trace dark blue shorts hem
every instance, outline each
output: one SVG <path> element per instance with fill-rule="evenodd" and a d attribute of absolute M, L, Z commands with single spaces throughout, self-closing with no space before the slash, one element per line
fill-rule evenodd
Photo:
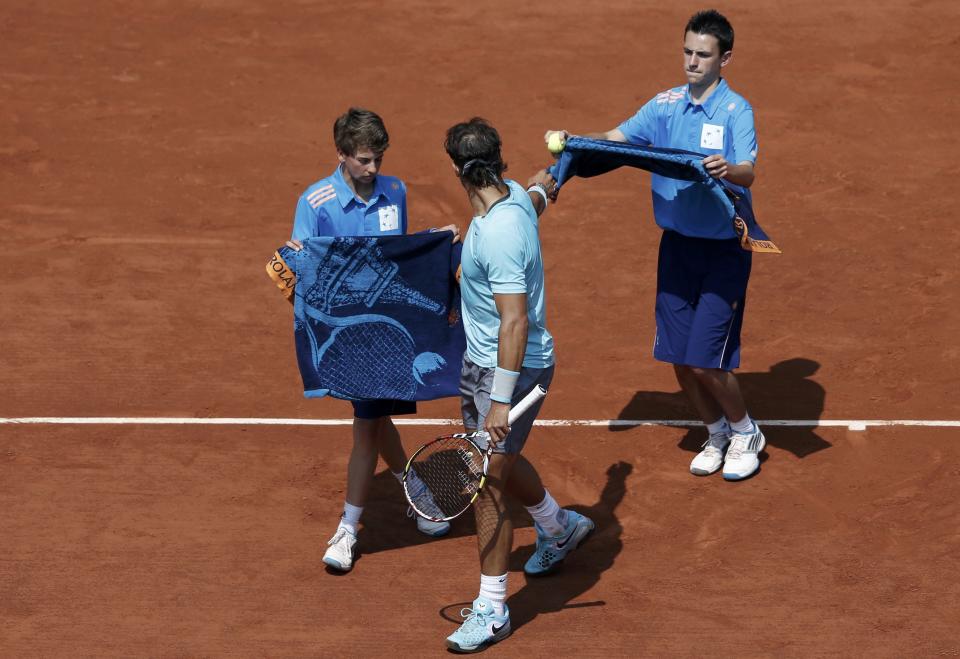
<path fill-rule="evenodd" d="M 392 400 L 367 400 L 365 401 L 351 401 L 354 411 L 354 417 L 362 419 L 374 419 L 399 415 L 403 415 L 416 414 L 417 410 L 416 403 L 412 401 Z"/>
<path fill-rule="evenodd" d="M 657 360 L 666 363 L 677 365 L 687 366 L 696 368 L 715 369 L 726 371 L 734 371 L 740 367 L 739 359 L 729 361 L 731 362 L 723 366 L 719 366 L 715 363 L 700 363 L 695 360 L 691 360 L 673 355 L 662 354 L 655 351 L 653 357 Z"/>

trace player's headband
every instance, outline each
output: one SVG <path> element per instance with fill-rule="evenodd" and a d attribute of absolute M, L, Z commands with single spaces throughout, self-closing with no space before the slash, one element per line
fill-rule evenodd
<path fill-rule="evenodd" d="M 477 166 L 486 167 L 491 167 L 497 163 L 486 160 L 476 158 L 467 161 L 461 168 L 460 171 L 461 177 L 466 175 L 471 169 Z"/>

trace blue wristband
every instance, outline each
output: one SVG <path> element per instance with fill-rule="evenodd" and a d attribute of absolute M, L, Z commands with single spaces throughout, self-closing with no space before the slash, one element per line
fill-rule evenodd
<path fill-rule="evenodd" d="M 491 400 L 502 403 L 509 404 L 511 403 L 514 390 L 520 373 L 496 367 L 494 374 L 493 384 L 490 396 Z"/>

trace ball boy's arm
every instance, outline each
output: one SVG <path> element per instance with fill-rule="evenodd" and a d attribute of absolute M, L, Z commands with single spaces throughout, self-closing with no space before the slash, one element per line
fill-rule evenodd
<path fill-rule="evenodd" d="M 627 138 L 619 128 L 615 128 L 607 131 L 599 132 L 586 133 L 580 136 L 590 139 L 604 140 L 618 142 L 628 142 Z M 548 130 L 544 135 L 544 142 L 548 145 L 551 134 L 556 133 L 560 133 L 564 142 L 572 135 L 566 130 Z"/>
<path fill-rule="evenodd" d="M 730 163 L 720 154 L 714 154 L 707 157 L 702 162 L 710 175 L 716 178 L 722 178 L 742 187 L 749 188 L 755 180 L 754 166 L 752 162 L 746 161 L 735 165 Z"/>

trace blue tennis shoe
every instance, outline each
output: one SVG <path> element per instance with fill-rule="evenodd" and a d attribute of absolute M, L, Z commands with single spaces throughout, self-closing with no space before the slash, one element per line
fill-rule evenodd
<path fill-rule="evenodd" d="M 543 576 L 558 570 L 568 554 L 575 549 L 591 534 L 595 527 L 594 522 L 587 517 L 571 510 L 567 510 L 567 521 L 564 531 L 557 536 L 548 536 L 538 524 L 534 524 L 537 533 L 536 548 L 534 554 L 529 558 L 524 567 L 524 572 L 530 576 Z"/>
<path fill-rule="evenodd" d="M 462 609 L 461 614 L 465 619 L 461 626 L 446 639 L 447 646 L 451 651 L 459 653 L 472 653 L 482 651 L 489 646 L 506 638 L 511 633 L 511 629 L 508 608 L 504 604 L 504 614 L 500 616 L 495 615 L 492 604 L 487 598 L 479 597 L 473 603 L 471 609 Z"/>

